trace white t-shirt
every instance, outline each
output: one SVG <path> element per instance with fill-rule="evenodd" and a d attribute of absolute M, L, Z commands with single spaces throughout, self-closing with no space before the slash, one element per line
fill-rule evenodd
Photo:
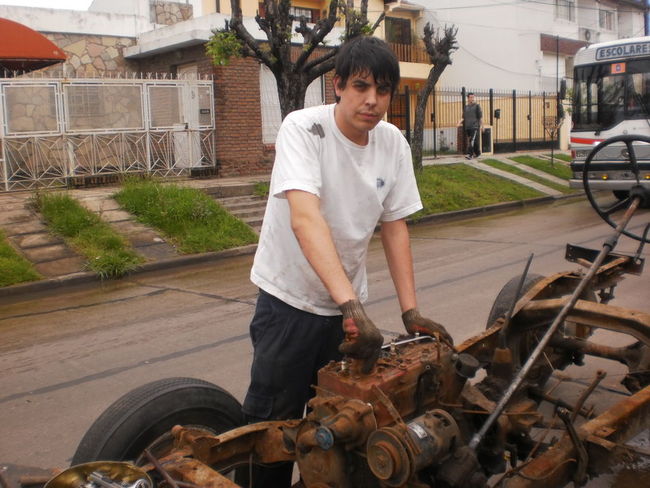
<path fill-rule="evenodd" d="M 422 208 L 413 170 L 409 145 L 398 129 L 391 124 L 381 121 L 369 134 L 367 146 L 359 146 L 344 136 L 335 124 L 333 104 L 313 107 L 290 113 L 282 123 L 276 142 L 276 156 L 270 184 L 270 196 L 266 209 L 258 247 L 251 272 L 251 281 L 260 288 L 295 308 L 325 316 L 340 315 L 339 309 L 303 254 L 291 226 L 289 205 L 284 192 L 288 190 L 301 190 L 317 195 L 320 200 L 320 210 L 330 228 L 334 243 L 345 271 L 361 301 L 367 299 L 366 256 L 369 242 L 379 221 L 392 221 L 404 218 Z"/>

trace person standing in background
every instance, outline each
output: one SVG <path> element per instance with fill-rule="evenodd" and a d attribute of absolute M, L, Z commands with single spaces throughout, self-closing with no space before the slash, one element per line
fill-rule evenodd
<path fill-rule="evenodd" d="M 466 159 L 470 160 L 474 157 L 480 156 L 480 131 L 483 127 L 482 116 L 482 111 L 480 105 L 476 102 L 474 93 L 469 92 L 467 98 L 468 102 L 464 109 L 462 118 L 458 123 L 458 127 L 462 126 L 464 122 L 465 129 L 465 133 L 468 139 Z"/>

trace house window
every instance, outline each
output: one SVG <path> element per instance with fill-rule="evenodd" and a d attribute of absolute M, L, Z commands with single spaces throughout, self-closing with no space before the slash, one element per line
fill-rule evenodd
<path fill-rule="evenodd" d="M 599 12 L 599 25 L 602 29 L 609 30 L 614 30 L 614 11 L 610 10 L 601 9 Z"/>
<path fill-rule="evenodd" d="M 300 7 L 290 7 L 289 13 L 295 17 L 297 19 L 301 17 L 305 17 L 306 18 L 308 22 L 313 22 L 312 19 L 312 10 L 308 8 Z"/>
<path fill-rule="evenodd" d="M 308 23 L 313 23 L 317 22 L 320 18 L 320 9 L 312 9 L 304 7 L 290 7 L 289 14 L 293 16 L 297 21 L 300 17 L 304 17 Z M 263 2 L 259 2 L 258 5 L 258 13 L 260 17 L 264 18 L 266 13 L 265 10 L 265 6 Z"/>
<path fill-rule="evenodd" d="M 571 21 L 575 21 L 575 0 L 555 0 L 555 17 L 561 19 Z"/>
<path fill-rule="evenodd" d="M 387 42 L 399 44 L 411 44 L 411 25 L 409 19 L 386 17 L 385 21 L 386 37 Z"/>

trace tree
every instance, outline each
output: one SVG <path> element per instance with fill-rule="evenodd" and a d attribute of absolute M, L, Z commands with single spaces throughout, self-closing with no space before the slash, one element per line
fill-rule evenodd
<path fill-rule="evenodd" d="M 416 106 L 413 136 L 411 144 L 413 159 L 413 164 L 416 171 L 422 171 L 422 148 L 425 110 L 428 99 L 434 87 L 441 75 L 448 65 L 452 64 L 451 55 L 457 48 L 456 36 L 458 29 L 453 26 L 449 27 L 445 26 L 444 30 L 436 29 L 432 29 L 428 21 L 424 28 L 423 42 L 431 64 L 433 65 L 425 83 L 418 93 Z"/>
<path fill-rule="evenodd" d="M 353 0 L 331 0 L 327 16 L 310 25 L 304 16 L 296 17 L 290 13 L 291 0 L 264 0 L 264 16 L 256 15 L 254 20 L 267 37 L 264 41 L 256 39 L 244 26 L 240 4 L 240 0 L 231 0 L 232 16 L 226 23 L 225 29 L 214 31 L 206 49 L 215 64 L 226 64 L 232 56 L 252 56 L 269 68 L 276 79 L 282 118 L 293 111 L 304 107 L 305 93 L 310 83 L 334 68 L 338 46 L 334 47 L 321 54 L 315 51 L 319 47 L 325 47 L 325 37 L 331 32 L 339 18 L 339 13 L 345 17 L 344 42 L 359 35 L 371 35 L 383 20 L 384 14 L 371 26 L 367 20 L 368 0 L 361 0 L 360 12 L 353 9 Z M 292 54 L 292 41 L 295 41 L 292 30 L 294 21 L 298 22 L 294 32 L 302 36 L 302 48 L 297 56 Z"/>

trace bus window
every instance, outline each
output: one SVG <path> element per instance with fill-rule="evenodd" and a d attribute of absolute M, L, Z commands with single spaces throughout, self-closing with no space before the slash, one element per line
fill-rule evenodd
<path fill-rule="evenodd" d="M 599 87 L 599 114 L 598 123 L 601 130 L 611 126 L 623 119 L 625 95 L 625 78 L 622 76 L 604 76 Z"/>
<path fill-rule="evenodd" d="M 625 99 L 625 75 L 611 75 L 610 65 L 594 65 L 577 68 L 575 80 L 576 92 L 574 99 L 574 130 L 592 130 L 599 131 L 607 128 L 623 119 L 624 115 Z"/>

